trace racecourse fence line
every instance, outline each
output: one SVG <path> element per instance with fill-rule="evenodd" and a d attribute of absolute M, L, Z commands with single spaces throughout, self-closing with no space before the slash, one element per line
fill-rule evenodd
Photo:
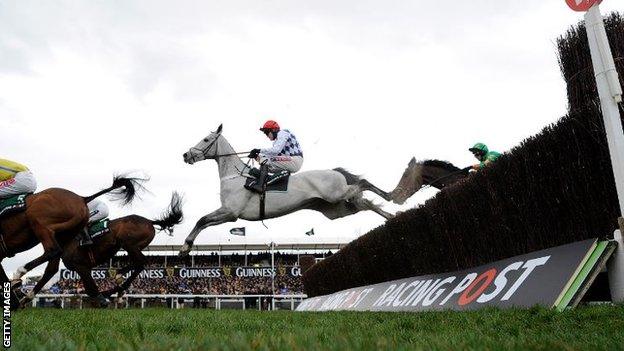
<path fill-rule="evenodd" d="M 598 101 L 593 75 L 588 46 L 582 25 L 577 25 L 558 40 L 560 65 L 567 84 L 570 111 L 567 115 L 503 155 L 497 162 L 459 184 L 446 188 L 419 208 L 408 210 L 349 244 L 338 253 L 311 267 L 303 276 L 304 289 L 309 296 L 325 295 L 346 289 L 414 276 L 460 270 L 531 252 L 586 239 L 611 235 L 616 228 L 619 209 L 604 127 Z M 620 14 L 612 14 L 607 21 L 607 29 L 620 78 L 624 79 L 624 22 Z"/>
<path fill-rule="evenodd" d="M 308 296 L 304 294 L 288 295 L 269 295 L 265 294 L 245 295 L 222 295 L 200 294 L 127 294 L 119 298 L 111 298 L 112 304 L 116 308 L 129 308 L 138 305 L 137 307 L 146 308 L 146 303 L 150 301 L 166 302 L 156 304 L 161 306 L 166 304 L 168 308 L 176 309 L 183 308 L 189 303 L 201 302 L 200 307 L 194 306 L 192 308 L 200 308 L 220 310 L 223 309 L 248 309 L 249 302 L 257 302 L 257 310 L 293 310 Z M 32 301 L 32 307 L 42 307 L 75 308 L 81 309 L 87 305 L 83 301 L 90 298 L 85 294 L 39 294 Z M 50 301 L 60 303 L 50 306 L 44 306 Z M 66 305 L 68 300 L 75 304 Z M 267 306 L 263 303 L 267 301 Z"/>

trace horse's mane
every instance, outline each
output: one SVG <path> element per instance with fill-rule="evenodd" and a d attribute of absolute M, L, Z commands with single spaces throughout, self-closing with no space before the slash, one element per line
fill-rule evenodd
<path fill-rule="evenodd" d="M 445 161 L 432 159 L 430 160 L 426 160 L 421 163 L 425 166 L 430 166 L 435 167 L 442 168 L 451 172 L 455 172 L 460 171 L 460 168 L 459 168 L 455 166 L 451 163 L 447 161 Z"/>

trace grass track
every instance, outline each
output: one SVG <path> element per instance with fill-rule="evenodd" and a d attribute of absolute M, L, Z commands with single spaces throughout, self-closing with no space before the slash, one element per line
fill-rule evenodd
<path fill-rule="evenodd" d="M 181 310 L 157 309 L 135 310 L 70 310 L 29 309 L 13 314 L 13 350 L 20 350 L 299 350 L 323 349 L 332 350 L 364 349 L 369 350 L 387 349 L 396 350 L 499 349 L 574 350 L 601 349 L 605 350 L 624 349 L 624 306 L 593 306 L 559 313 L 539 308 L 527 310 L 484 310 L 472 312 L 388 313 L 361 312 L 303 313 L 285 312 Z"/>

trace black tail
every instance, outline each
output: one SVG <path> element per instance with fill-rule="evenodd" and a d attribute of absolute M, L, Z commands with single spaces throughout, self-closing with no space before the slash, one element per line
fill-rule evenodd
<path fill-rule="evenodd" d="M 114 177 L 113 184 L 108 188 L 102 190 L 90 196 L 84 198 L 85 203 L 88 203 L 100 196 L 107 193 L 111 193 L 114 200 L 121 200 L 123 205 L 129 204 L 135 198 L 137 191 L 144 188 L 142 183 L 149 179 L 127 177 L 116 175 Z"/>
<path fill-rule="evenodd" d="M 158 230 L 162 231 L 166 230 L 170 236 L 173 232 L 173 226 L 180 224 L 183 220 L 182 204 L 183 200 L 181 196 L 177 192 L 173 192 L 170 204 L 167 210 L 161 215 L 160 219 L 156 220 L 152 220 L 152 224 L 159 227 Z"/>
<path fill-rule="evenodd" d="M 340 173 L 344 176 L 346 180 L 348 185 L 351 185 L 356 184 L 360 181 L 360 177 L 349 172 L 343 168 L 336 168 L 332 170 Z"/>

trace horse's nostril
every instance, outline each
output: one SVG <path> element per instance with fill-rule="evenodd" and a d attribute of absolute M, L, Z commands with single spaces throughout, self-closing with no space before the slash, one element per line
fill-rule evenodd
<path fill-rule="evenodd" d="M 186 158 L 188 154 L 186 151 L 183 155 L 184 158 Z"/>

